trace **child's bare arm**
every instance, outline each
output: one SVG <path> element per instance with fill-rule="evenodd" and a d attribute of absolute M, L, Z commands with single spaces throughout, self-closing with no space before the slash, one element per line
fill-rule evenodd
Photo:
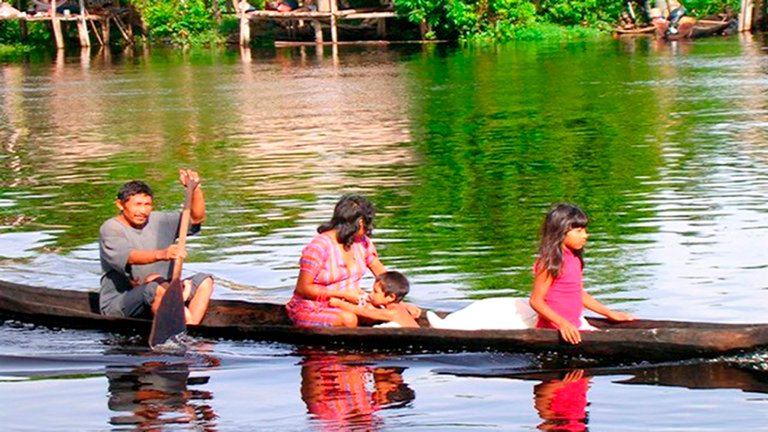
<path fill-rule="evenodd" d="M 376 321 L 391 321 L 395 319 L 394 313 L 392 311 L 385 309 L 379 309 L 367 307 L 361 307 L 337 298 L 332 298 L 328 300 L 330 306 L 335 307 L 351 312 L 360 317 Z"/>
<path fill-rule="evenodd" d="M 401 302 L 403 305 L 407 310 L 411 317 L 415 318 L 413 319 L 417 319 L 421 316 L 422 310 L 417 306 L 409 303 L 403 302 Z"/>
<path fill-rule="evenodd" d="M 630 321 L 636 319 L 632 315 L 627 313 L 614 311 L 604 305 L 589 294 L 584 292 L 582 296 L 582 300 L 584 307 L 611 320 L 618 321 Z"/>

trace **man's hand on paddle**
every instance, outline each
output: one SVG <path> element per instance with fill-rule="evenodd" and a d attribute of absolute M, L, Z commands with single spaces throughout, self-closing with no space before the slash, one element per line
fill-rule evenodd
<path fill-rule="evenodd" d="M 179 169 L 179 179 L 181 184 L 186 188 L 189 182 L 194 182 L 193 184 L 195 185 L 192 196 L 192 200 L 190 210 L 192 224 L 201 224 L 205 219 L 205 202 L 201 186 L 202 180 L 198 172 L 190 169 Z"/>
<path fill-rule="evenodd" d="M 182 185 L 186 187 L 188 178 L 190 179 L 199 185 L 201 184 L 201 179 L 199 175 L 196 171 L 189 169 L 179 169 L 179 178 Z"/>
<path fill-rule="evenodd" d="M 174 260 L 178 258 L 185 259 L 187 255 L 186 253 L 186 249 L 177 244 L 174 244 L 163 250 L 162 256 L 163 254 L 163 260 Z"/>

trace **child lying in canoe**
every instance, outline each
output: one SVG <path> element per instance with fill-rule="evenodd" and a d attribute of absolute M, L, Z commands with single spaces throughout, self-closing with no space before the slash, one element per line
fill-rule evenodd
<path fill-rule="evenodd" d="M 369 302 L 362 306 L 356 305 L 335 297 L 330 298 L 329 303 L 331 307 L 336 307 L 353 313 L 360 318 L 376 322 L 385 322 L 388 326 L 411 327 L 419 327 L 412 314 L 414 307 L 402 301 L 409 291 L 409 283 L 406 277 L 397 271 L 387 271 L 377 276 L 373 286 L 373 290 L 369 298 Z"/>

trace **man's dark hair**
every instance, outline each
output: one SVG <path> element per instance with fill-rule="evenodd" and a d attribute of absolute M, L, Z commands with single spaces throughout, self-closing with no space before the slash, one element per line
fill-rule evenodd
<path fill-rule="evenodd" d="M 391 294 L 395 295 L 395 303 L 400 302 L 409 292 L 410 287 L 407 278 L 402 273 L 395 271 L 387 271 L 377 276 L 376 280 L 382 283 L 382 289 L 384 293 L 388 295 Z"/>
<path fill-rule="evenodd" d="M 117 199 L 124 203 L 128 201 L 132 196 L 136 195 L 143 194 L 153 197 L 153 193 L 150 187 L 146 183 L 137 180 L 133 180 L 124 184 L 119 190 L 117 194 Z"/>

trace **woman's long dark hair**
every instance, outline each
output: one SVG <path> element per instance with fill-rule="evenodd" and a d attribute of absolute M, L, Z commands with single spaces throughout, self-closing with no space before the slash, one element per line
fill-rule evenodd
<path fill-rule="evenodd" d="M 588 222 L 588 218 L 584 211 L 574 204 L 562 203 L 554 206 L 548 213 L 542 225 L 541 232 L 541 237 L 538 255 L 538 260 L 536 265 L 535 272 L 546 271 L 554 278 L 560 274 L 563 258 L 562 244 L 568 231 L 572 229 L 581 228 L 586 228 Z M 573 254 L 579 258 L 583 269 L 584 263 L 582 250 L 574 250 Z"/>
<path fill-rule="evenodd" d="M 346 194 L 340 198 L 335 207 L 333 216 L 330 221 L 319 226 L 317 230 L 319 234 L 335 228 L 337 241 L 347 250 L 351 247 L 355 239 L 355 235 L 359 228 L 359 221 L 362 220 L 365 232 L 368 237 L 372 234 L 375 211 L 373 204 L 364 197 L 356 194 Z"/>

